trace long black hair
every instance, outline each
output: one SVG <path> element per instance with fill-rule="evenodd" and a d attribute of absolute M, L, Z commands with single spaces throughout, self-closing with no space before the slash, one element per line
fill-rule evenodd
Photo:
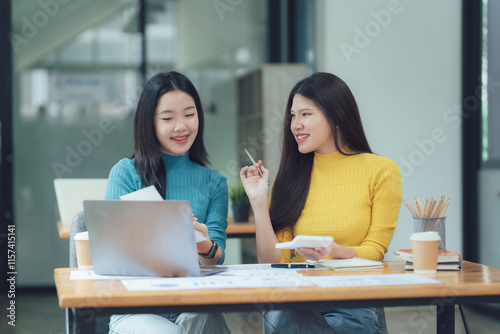
<path fill-rule="evenodd" d="M 277 232 L 294 226 L 299 218 L 305 205 L 309 189 L 314 158 L 314 152 L 303 154 L 299 152 L 298 145 L 290 128 L 291 122 L 291 110 L 294 96 L 298 94 L 314 102 L 317 107 L 322 111 L 329 123 L 336 148 L 341 154 L 350 155 L 361 153 L 372 153 L 364 132 L 358 108 L 353 95 L 346 83 L 335 75 L 328 73 L 318 72 L 298 82 L 292 90 L 289 96 L 285 112 L 283 131 L 283 147 L 279 169 L 274 184 L 271 196 L 270 216 L 274 231 Z M 346 145 L 352 152 L 346 152 L 339 147 L 338 130 L 340 130 L 340 142 Z"/>
<path fill-rule="evenodd" d="M 185 92 L 193 98 L 197 112 L 199 123 L 197 135 L 189 151 L 189 156 L 190 160 L 202 166 L 206 166 L 209 162 L 203 139 L 204 119 L 202 105 L 197 91 L 189 79 L 183 75 L 175 71 L 171 71 L 158 74 L 151 78 L 146 84 L 139 100 L 134 121 L 134 146 L 131 158 L 135 158 L 135 167 L 140 175 L 142 183 L 146 186 L 154 185 L 160 194 L 165 198 L 166 194 L 166 172 L 161 151 L 161 146 L 156 135 L 154 119 L 157 105 L 159 100 L 162 95 L 171 91 L 179 90 Z"/>

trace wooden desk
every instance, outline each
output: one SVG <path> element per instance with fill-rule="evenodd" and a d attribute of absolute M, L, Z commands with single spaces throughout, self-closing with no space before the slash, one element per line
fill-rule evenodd
<path fill-rule="evenodd" d="M 61 221 L 59 220 L 58 219 L 57 226 L 60 238 L 63 239 L 69 239 L 70 235 L 71 226 L 69 225 L 63 225 Z"/>
<path fill-rule="evenodd" d="M 236 223 L 233 221 L 233 217 L 228 217 L 227 222 L 228 220 L 228 226 L 226 230 L 228 238 L 246 238 L 255 237 L 255 221 L 253 216 L 250 216 L 248 222 L 240 222 Z"/>
<path fill-rule="evenodd" d="M 128 292 L 119 280 L 95 281 L 78 281 L 69 279 L 71 270 L 78 269 L 55 269 L 55 280 L 60 308 L 74 309 L 74 324 L 71 318 L 69 322 L 84 333 L 91 333 L 95 314 L 102 314 L 172 312 L 193 312 L 222 311 L 226 312 L 245 311 L 263 311 L 273 309 L 315 309 L 344 307 L 391 306 L 432 305 L 437 306 L 438 333 L 454 333 L 454 305 L 459 304 L 474 304 L 500 302 L 500 269 L 464 261 L 462 271 L 439 271 L 434 277 L 443 283 L 438 285 L 386 286 L 342 288 L 321 288 L 316 286 L 308 287 L 233 289 L 138 292 Z M 384 269 L 355 271 L 301 271 L 307 275 L 349 275 L 405 273 L 403 261 L 385 263 Z"/>

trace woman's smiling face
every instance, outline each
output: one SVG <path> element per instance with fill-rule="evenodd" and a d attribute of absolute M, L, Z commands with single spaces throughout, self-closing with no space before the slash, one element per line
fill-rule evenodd
<path fill-rule="evenodd" d="M 290 128 L 297 142 L 299 151 L 304 154 L 309 153 L 314 151 L 318 153 L 325 154 L 334 152 L 336 149 L 330 125 L 324 114 L 316 105 L 313 101 L 297 93 L 293 99 L 292 107 L 290 111 L 292 119 L 291 120 Z"/>
<path fill-rule="evenodd" d="M 199 123 L 198 115 L 194 100 L 189 94 L 179 90 L 175 90 L 166 93 L 161 96 L 158 102 L 155 112 L 155 126 L 156 136 L 160 144 L 161 151 L 166 154 L 177 156 L 185 155 L 191 147 L 197 135 Z"/>

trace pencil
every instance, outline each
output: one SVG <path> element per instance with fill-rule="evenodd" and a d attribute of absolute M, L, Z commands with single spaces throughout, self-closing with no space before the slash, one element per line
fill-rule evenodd
<path fill-rule="evenodd" d="M 419 217 L 423 217 L 424 215 L 422 204 L 420 202 L 418 198 L 414 199 L 416 200 L 416 205 L 418 210 L 419 216 Z"/>
<path fill-rule="evenodd" d="M 441 196 L 441 197 L 434 210 L 431 216 L 432 217 L 436 217 L 440 216 L 441 209 L 443 205 L 444 200 L 444 196 Z"/>
<path fill-rule="evenodd" d="M 413 217 L 417 217 L 417 214 L 416 213 L 405 200 L 404 202 L 405 206 L 406 206 L 413 216 Z"/>
<path fill-rule="evenodd" d="M 411 208 L 412 208 L 414 213 L 414 217 L 419 217 L 418 210 L 416 208 L 413 204 L 413 203 L 410 202 L 409 204 Z"/>
<path fill-rule="evenodd" d="M 443 217 L 448 207 L 450 202 L 450 198 L 448 198 L 445 202 L 442 209 L 441 210 L 440 214 L 438 215 L 442 217 Z"/>

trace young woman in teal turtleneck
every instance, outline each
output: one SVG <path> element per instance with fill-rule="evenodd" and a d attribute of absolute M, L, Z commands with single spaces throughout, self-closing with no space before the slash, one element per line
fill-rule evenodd
<path fill-rule="evenodd" d="M 195 229 L 203 234 L 208 239 L 197 244 L 199 259 L 202 264 L 223 264 L 226 238 L 228 199 L 227 180 L 217 171 L 205 167 L 208 162 L 208 156 L 203 143 L 204 118 L 200 98 L 192 83 L 183 75 L 174 71 L 159 74 L 149 80 L 145 87 L 138 104 L 134 122 L 134 149 L 131 159 L 123 158 L 110 170 L 105 199 L 117 199 L 121 196 L 154 184 L 161 195 L 168 200 L 188 200 L 191 204 L 194 216 L 193 224 Z M 223 313 L 182 313 L 180 314 L 138 314 L 112 315 L 110 323 L 110 333 L 229 333 Z"/>

